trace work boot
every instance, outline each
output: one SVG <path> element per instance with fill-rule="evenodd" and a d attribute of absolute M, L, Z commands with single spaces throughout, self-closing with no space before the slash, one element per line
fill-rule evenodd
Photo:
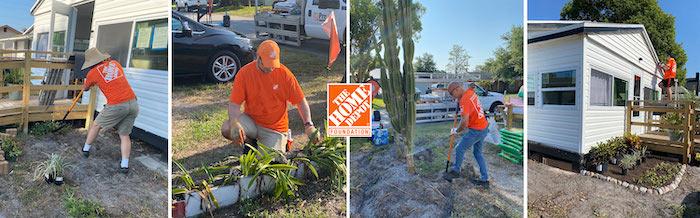
<path fill-rule="evenodd" d="M 486 189 L 489 189 L 490 188 L 490 184 L 489 181 L 485 181 L 480 179 L 472 179 L 471 182 L 475 185 L 480 186 Z"/>
<path fill-rule="evenodd" d="M 450 170 L 448 172 L 443 174 L 443 179 L 447 180 L 448 182 L 452 182 L 453 179 L 461 177 L 459 176 L 461 175 L 457 172 Z"/>

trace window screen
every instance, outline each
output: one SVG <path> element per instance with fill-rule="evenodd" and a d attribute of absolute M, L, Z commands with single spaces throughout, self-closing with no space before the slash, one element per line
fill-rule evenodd
<path fill-rule="evenodd" d="M 125 65 L 127 60 L 129 50 L 129 43 L 131 32 L 133 22 L 128 22 L 124 23 L 119 23 L 115 24 L 103 25 L 98 27 L 97 44 L 97 48 L 101 51 L 110 54 L 112 58 L 116 60 L 123 65 Z"/>
<path fill-rule="evenodd" d="M 134 28 L 134 36 L 132 45 L 131 58 L 129 65 L 131 67 L 143 69 L 163 70 L 167 70 L 168 62 L 168 55 L 167 51 L 168 47 L 168 23 L 167 19 L 156 20 L 137 22 Z"/>

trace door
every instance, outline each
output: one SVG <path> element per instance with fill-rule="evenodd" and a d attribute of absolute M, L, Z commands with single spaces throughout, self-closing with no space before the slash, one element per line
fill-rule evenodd
<path fill-rule="evenodd" d="M 343 39 L 344 36 L 340 36 L 345 29 L 346 21 L 345 19 L 347 11 L 346 0 L 307 0 L 305 12 L 304 16 L 305 16 L 304 22 L 306 35 L 314 38 L 325 39 L 329 39 L 328 35 L 322 30 L 322 24 L 326 19 L 330 12 L 334 11 L 339 38 Z"/>
<path fill-rule="evenodd" d="M 184 26 L 181 20 L 177 17 L 173 16 L 172 19 L 172 39 L 173 47 L 172 60 L 173 72 L 172 70 L 174 76 L 182 76 L 191 73 L 192 70 L 188 68 L 192 63 L 188 61 L 190 58 L 191 53 L 187 51 L 191 43 L 191 38 L 185 36 L 182 32 Z"/>

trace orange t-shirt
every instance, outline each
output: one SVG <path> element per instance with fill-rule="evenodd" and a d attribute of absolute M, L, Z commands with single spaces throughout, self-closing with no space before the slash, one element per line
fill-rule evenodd
<path fill-rule="evenodd" d="M 665 70 L 664 75 L 664 79 L 675 78 L 676 76 L 676 71 L 677 67 L 676 66 L 676 62 L 674 58 L 669 58 L 666 64 L 669 69 Z"/>
<path fill-rule="evenodd" d="M 96 84 L 105 96 L 107 100 L 107 105 L 113 105 L 125 102 L 136 98 L 136 97 L 126 78 L 121 65 L 116 60 L 111 60 L 107 61 L 104 61 L 94 66 L 88 73 L 83 87 L 88 87 Z"/>
<path fill-rule="evenodd" d="M 471 129 L 482 130 L 488 127 L 488 122 L 485 116 L 478 98 L 473 89 L 468 89 L 462 96 L 459 102 L 460 108 L 462 112 L 462 117 L 469 116 L 467 127 Z"/>
<path fill-rule="evenodd" d="M 240 69 L 234 81 L 229 102 L 241 105 L 245 101 L 244 113 L 248 115 L 257 125 L 281 132 L 286 132 L 288 129 L 288 123 L 287 102 L 297 106 L 304 99 L 304 95 L 298 81 L 289 69 L 283 65 L 269 73 L 265 73 L 259 70 L 256 65 L 256 61 L 253 61 Z"/>

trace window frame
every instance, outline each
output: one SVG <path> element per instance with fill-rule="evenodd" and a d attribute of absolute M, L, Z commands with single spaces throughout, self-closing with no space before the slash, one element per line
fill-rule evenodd
<path fill-rule="evenodd" d="M 171 27 L 168 18 L 156 18 L 154 19 L 139 20 L 132 22 L 130 43 L 129 46 L 127 58 L 127 62 L 125 66 L 136 69 L 149 70 L 168 71 L 168 64 L 166 64 L 165 69 L 148 69 L 131 66 L 132 62 L 132 55 L 134 51 L 135 42 L 134 39 L 136 32 L 137 24 L 141 22 L 152 22 L 160 20 L 165 20 L 165 28 L 170 29 Z M 165 50 L 166 54 L 166 62 L 168 62 L 167 58 L 168 54 L 168 47 L 170 47 L 169 36 L 168 32 L 165 35 L 168 41 L 165 48 L 160 48 L 157 50 Z M 149 46 L 153 47 L 152 46 L 154 40 L 153 37 L 155 37 L 155 27 L 153 27 L 150 38 Z M 149 48 L 152 49 L 154 48 Z"/>
<path fill-rule="evenodd" d="M 125 69 L 130 68 L 131 54 L 132 51 L 131 46 L 133 44 L 134 30 L 137 22 L 145 21 L 149 21 L 163 19 L 167 19 L 170 15 L 151 17 L 143 18 L 128 20 L 121 19 L 117 20 L 113 20 L 106 22 L 95 22 L 94 25 L 96 28 L 95 32 L 95 36 L 98 37 L 100 33 L 98 28 L 101 26 L 120 23 L 131 23 L 129 43 L 129 47 L 127 52 L 126 63 L 121 63 Z M 145 69 L 137 68 L 132 68 L 135 69 L 149 71 L 162 71 L 167 72 L 168 70 Z M 170 38 L 168 38 L 168 47 L 170 47 Z M 170 25 L 170 21 L 169 20 L 167 24 Z M 168 26 L 169 30 L 171 28 Z"/>
<path fill-rule="evenodd" d="M 595 71 L 610 76 L 611 80 L 609 84 L 611 87 L 609 95 L 612 96 L 610 100 L 609 105 L 595 105 L 591 104 L 590 97 L 590 92 L 595 91 L 589 88 L 589 93 L 588 106 L 592 108 L 624 108 L 626 105 L 626 101 L 630 100 L 629 99 L 629 91 L 630 93 L 629 87 L 630 81 L 622 77 L 619 77 L 605 71 L 592 67 L 590 70 L 591 75 Z M 616 101 L 616 91 L 615 87 L 617 81 L 622 81 L 625 85 L 625 104 L 618 105 Z M 640 79 L 640 87 L 641 85 L 641 77 Z M 590 79 L 589 81 L 589 87 L 590 85 Z"/>
<path fill-rule="evenodd" d="M 538 100 L 543 107 L 576 107 L 577 103 L 576 99 L 579 95 L 577 88 L 578 86 L 578 79 L 576 70 L 561 70 L 557 71 L 554 71 L 542 73 L 540 75 L 539 81 L 540 95 Z M 565 73 L 569 71 L 572 75 L 573 81 L 573 86 L 561 87 L 551 87 L 545 88 L 544 78 L 546 74 Z M 550 92 L 569 92 L 574 91 L 574 100 L 573 104 L 557 104 L 545 103 L 545 93 Z"/>

